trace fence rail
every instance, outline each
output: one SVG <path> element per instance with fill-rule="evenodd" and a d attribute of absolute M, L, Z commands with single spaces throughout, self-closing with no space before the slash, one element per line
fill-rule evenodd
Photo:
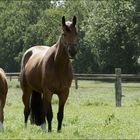
<path fill-rule="evenodd" d="M 116 78 L 116 74 L 74 74 L 74 79 L 77 80 L 115 80 Z M 135 81 L 140 80 L 140 74 L 121 74 L 122 81 L 123 80 L 137 80 Z M 13 79 L 18 79 L 20 74 L 19 72 L 16 72 L 12 73 L 6 73 L 6 74 L 8 78 L 8 79 L 12 80 Z"/>
<path fill-rule="evenodd" d="M 78 80 L 113 80 L 115 83 L 115 96 L 116 106 L 119 107 L 121 106 L 121 99 L 123 95 L 122 94 L 122 87 L 121 85 L 122 81 L 128 80 L 127 81 L 131 80 L 140 81 L 140 74 L 121 74 L 121 69 L 119 68 L 115 68 L 115 74 L 74 74 L 75 88 L 78 89 Z M 7 76 L 10 80 L 15 79 L 19 79 L 19 77 L 20 73 L 18 72 L 14 72 L 16 73 L 6 73 Z"/>
<path fill-rule="evenodd" d="M 82 80 L 86 79 L 87 80 L 91 78 L 91 80 L 94 79 L 115 79 L 116 78 L 116 74 L 74 74 L 76 77 Z M 132 79 L 140 79 L 140 74 L 121 74 L 121 77 L 124 79 L 129 79 L 127 78 Z"/>
<path fill-rule="evenodd" d="M 78 80 L 115 80 L 116 78 L 116 74 L 76 74 L 78 73 L 74 74 L 75 86 L 76 88 L 76 82 L 78 85 Z M 131 80 L 140 81 L 140 74 L 121 74 L 121 77 L 123 81 L 127 80 Z M 8 78 L 8 79 L 12 80 L 13 79 L 19 79 L 19 74 L 21 73 L 17 72 L 13 72 L 15 73 L 6 73 L 6 74 Z"/>

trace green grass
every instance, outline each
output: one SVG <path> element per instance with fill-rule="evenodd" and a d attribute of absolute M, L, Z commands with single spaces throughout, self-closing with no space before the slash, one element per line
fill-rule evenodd
<path fill-rule="evenodd" d="M 28 127 L 26 131 L 24 128 L 23 105 L 21 100 L 22 94 L 19 84 L 17 80 L 11 80 L 13 81 L 8 81 L 9 85 L 9 89 L 5 109 L 5 119 L 4 123 L 5 131 L 4 133 L 0 133 L 0 139 L 140 139 L 140 83 L 123 83 L 123 95 L 126 96 L 122 98 L 122 107 L 120 108 L 115 107 L 115 98 L 114 83 L 101 82 L 93 81 L 79 81 L 79 88 L 77 91 L 74 87 L 73 83 L 68 100 L 65 106 L 65 114 L 63 122 L 62 132 L 58 134 L 56 130 L 57 126 L 57 121 L 56 117 L 58 106 L 58 100 L 56 95 L 53 96 L 53 114 L 54 114 L 52 127 L 53 129 L 52 133 L 44 132 L 39 127 L 30 125 L 28 121 Z"/>

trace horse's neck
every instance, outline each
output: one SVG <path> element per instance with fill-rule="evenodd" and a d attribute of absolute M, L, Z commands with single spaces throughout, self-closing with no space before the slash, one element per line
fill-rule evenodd
<path fill-rule="evenodd" d="M 69 57 L 65 47 L 62 42 L 60 37 L 58 41 L 56 44 L 55 60 L 56 65 L 57 64 L 62 68 L 63 67 L 67 67 L 65 66 L 69 65 Z"/>

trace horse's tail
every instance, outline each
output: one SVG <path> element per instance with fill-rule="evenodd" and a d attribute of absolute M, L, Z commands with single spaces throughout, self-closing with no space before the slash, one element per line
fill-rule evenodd
<path fill-rule="evenodd" d="M 43 111 L 43 105 L 42 94 L 37 92 L 33 90 L 32 92 L 30 105 L 31 109 L 31 116 L 30 121 L 31 119 L 31 124 L 41 125 L 41 124 L 45 122 L 45 117 Z"/>

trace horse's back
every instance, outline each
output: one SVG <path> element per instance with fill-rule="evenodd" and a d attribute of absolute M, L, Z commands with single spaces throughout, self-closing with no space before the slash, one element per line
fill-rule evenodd
<path fill-rule="evenodd" d="M 22 70 L 23 69 L 30 58 L 32 56 L 38 53 L 43 52 L 43 53 L 47 51 L 49 48 L 48 46 L 36 46 L 29 48 L 24 54 L 22 58 L 21 67 L 21 72 Z"/>

